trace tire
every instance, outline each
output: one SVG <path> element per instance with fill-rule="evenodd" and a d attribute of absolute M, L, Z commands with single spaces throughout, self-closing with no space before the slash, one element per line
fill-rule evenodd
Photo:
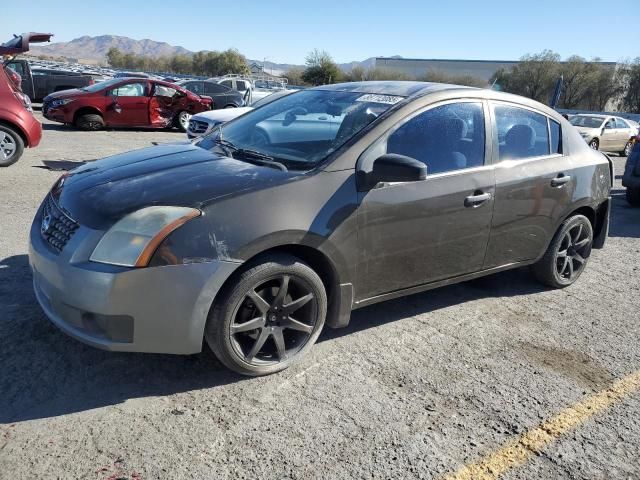
<path fill-rule="evenodd" d="M 217 358 L 228 368 L 243 375 L 256 376 L 271 374 L 285 369 L 304 356 L 316 341 L 324 326 L 327 309 L 327 299 L 324 286 L 320 278 L 313 269 L 296 257 L 283 254 L 277 254 L 265 258 L 242 271 L 223 292 L 212 308 L 205 330 L 205 339 Z M 254 328 L 247 329 L 245 325 L 250 323 Z"/>
<path fill-rule="evenodd" d="M 570 217 L 563 222 L 554 236 L 547 250 L 541 259 L 532 266 L 533 275 L 542 283 L 553 288 L 563 288 L 575 283 L 586 267 L 591 252 L 593 241 L 593 228 L 588 218 L 582 215 L 575 215 Z"/>
<path fill-rule="evenodd" d="M 633 144 L 632 140 L 629 140 L 625 146 L 624 151 L 623 149 L 620 153 L 619 151 L 620 156 L 628 157 L 631 153 L 633 149 L 634 144 Z"/>
<path fill-rule="evenodd" d="M 589 147 L 593 149 L 594 150 L 599 150 L 599 141 L 596 137 L 589 142 Z"/>
<path fill-rule="evenodd" d="M 179 112 L 176 116 L 174 121 L 174 125 L 182 132 L 186 132 L 188 128 L 189 121 L 192 115 L 189 111 L 184 110 Z"/>
<path fill-rule="evenodd" d="M 626 199 L 630 206 L 636 207 L 640 206 L 640 188 L 636 187 L 627 187 L 626 192 Z"/>
<path fill-rule="evenodd" d="M 0 124 L 0 167 L 7 167 L 18 161 L 24 152 L 24 142 L 21 136 L 13 128 Z"/>
<path fill-rule="evenodd" d="M 75 126 L 79 129 L 87 131 L 96 131 L 104 128 L 105 124 L 102 116 L 98 114 L 90 113 L 92 114 L 83 114 L 78 116 L 75 122 Z"/>

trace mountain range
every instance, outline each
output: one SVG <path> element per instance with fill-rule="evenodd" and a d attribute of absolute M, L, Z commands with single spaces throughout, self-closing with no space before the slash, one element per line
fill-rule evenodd
<path fill-rule="evenodd" d="M 106 63 L 106 54 L 110 48 L 115 47 L 125 53 L 155 57 L 162 56 L 169 56 L 179 54 L 191 54 L 195 53 L 181 46 L 173 46 L 165 42 L 159 42 L 148 39 L 137 40 L 124 36 L 106 35 L 94 36 L 83 36 L 67 42 L 57 42 L 44 45 L 32 46 L 30 51 L 34 55 L 43 55 L 55 57 L 62 57 L 83 63 L 100 64 Z M 374 65 L 374 56 L 363 61 L 355 61 L 338 65 L 345 71 L 349 71 L 356 66 L 368 68 Z M 303 67 L 299 65 L 282 63 L 276 63 L 265 61 L 265 71 L 276 71 L 283 72 L 294 67 Z M 251 63 L 263 64 L 263 60 L 247 60 Z"/>

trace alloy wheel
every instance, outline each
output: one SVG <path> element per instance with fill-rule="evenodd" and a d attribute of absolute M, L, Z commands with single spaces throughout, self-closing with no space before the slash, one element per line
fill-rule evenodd
<path fill-rule="evenodd" d="M 578 224 L 566 232 L 558 247 L 556 254 L 556 270 L 559 277 L 567 282 L 571 282 L 581 274 L 591 250 L 591 245 L 592 241 L 591 234 L 584 228 L 582 224 Z"/>
<path fill-rule="evenodd" d="M 626 157 L 630 156 L 631 153 L 633 148 L 633 144 L 630 140 L 625 146 L 624 151 L 624 156 Z"/>
<path fill-rule="evenodd" d="M 589 147 L 594 150 L 598 150 L 599 145 L 597 141 L 596 140 L 592 140 L 589 144 Z"/>
<path fill-rule="evenodd" d="M 179 114 L 179 115 L 178 119 L 180 124 L 184 130 L 188 130 L 189 122 L 192 116 L 189 112 L 183 111 Z"/>
<path fill-rule="evenodd" d="M 229 331 L 231 343 L 236 354 L 246 362 L 253 365 L 270 365 L 282 362 L 293 357 L 305 346 L 312 334 L 318 317 L 318 302 L 310 287 L 304 280 L 293 275 L 283 274 L 256 285 L 250 289 L 235 310 Z"/>
<path fill-rule="evenodd" d="M 16 152 L 17 146 L 13 138 L 8 134 L 4 132 L 0 131 L 0 158 L 4 160 L 8 160 L 12 158 Z"/>

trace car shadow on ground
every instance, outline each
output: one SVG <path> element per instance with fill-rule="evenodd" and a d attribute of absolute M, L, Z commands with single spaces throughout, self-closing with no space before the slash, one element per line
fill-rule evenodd
<path fill-rule="evenodd" d="M 621 188 L 611 190 L 612 204 L 610 227 L 609 236 L 614 237 L 619 237 L 640 238 L 640 208 L 630 206 L 626 200 L 626 189 Z"/>
<path fill-rule="evenodd" d="M 62 333 L 46 319 L 33 294 L 31 274 L 27 255 L 16 255 L 0 261 L 0 393 L 0 424 L 57 416 L 121 403 L 129 399 L 170 395 L 176 393 L 217 387 L 247 379 L 225 369 L 205 346 L 201 354 L 185 356 L 107 352 L 86 346 Z M 418 315 L 485 298 L 526 295 L 545 291 L 545 287 L 536 282 L 525 267 L 356 310 L 348 327 L 336 330 L 326 329 L 319 341 L 328 341 Z M 624 201 L 624 190 L 614 191 L 611 225 L 611 236 L 640 237 L 640 209 L 629 208 Z"/>

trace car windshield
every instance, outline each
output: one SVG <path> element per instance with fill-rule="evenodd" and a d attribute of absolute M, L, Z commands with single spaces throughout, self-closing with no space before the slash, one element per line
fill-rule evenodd
<path fill-rule="evenodd" d="M 96 83 L 86 87 L 80 89 L 88 92 L 97 92 L 122 82 L 121 77 L 112 79 Z"/>
<path fill-rule="evenodd" d="M 604 121 L 604 117 L 586 116 L 575 116 L 570 119 L 570 123 L 575 126 L 583 127 L 588 128 L 599 128 Z"/>
<path fill-rule="evenodd" d="M 205 149 L 219 148 L 225 154 L 239 153 L 235 158 L 242 158 L 242 151 L 256 152 L 280 163 L 291 169 L 310 169 L 339 148 L 392 106 L 402 100 L 404 97 L 370 93 L 317 90 L 305 90 L 285 96 L 246 114 L 222 126 L 215 132 L 199 141 L 197 145 Z"/>

